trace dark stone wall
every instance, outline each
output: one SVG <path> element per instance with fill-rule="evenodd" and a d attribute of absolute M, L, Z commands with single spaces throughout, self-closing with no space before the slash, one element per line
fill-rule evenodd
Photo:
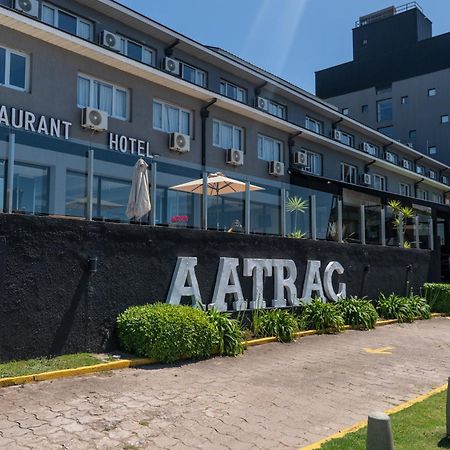
<path fill-rule="evenodd" d="M 165 300 L 178 256 L 198 256 L 197 276 L 204 302 L 208 302 L 212 295 L 220 257 L 255 258 L 278 258 L 295 260 L 299 271 L 298 284 L 301 293 L 307 260 L 321 260 L 323 269 L 332 259 L 341 262 L 346 271 L 340 280 L 346 282 L 348 294 L 375 297 L 379 292 L 404 294 L 408 275 L 407 266 L 411 265 L 410 281 L 416 290 L 433 275 L 436 265 L 432 252 L 281 238 L 128 225 L 17 215 L 0 214 L 0 361 L 83 351 L 101 351 L 114 349 L 117 345 L 114 333 L 115 317 L 122 311 L 132 305 Z M 252 279 L 241 277 L 245 298 L 251 298 Z M 268 277 L 265 284 L 265 297 L 269 304 L 273 294 L 273 279 Z M 98 257 L 98 272 L 91 275 L 88 270 L 88 260 L 92 255 Z"/>

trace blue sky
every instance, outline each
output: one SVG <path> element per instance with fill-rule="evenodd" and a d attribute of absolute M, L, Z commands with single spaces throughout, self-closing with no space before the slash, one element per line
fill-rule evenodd
<path fill-rule="evenodd" d="M 314 79 L 314 71 L 351 60 L 352 56 L 352 29 L 358 17 L 391 5 L 393 1 L 377 0 L 229 0 L 222 2 L 214 0 L 119 0 L 124 4 L 167 26 L 176 30 L 204 44 L 222 47 L 255 64 L 298 85 L 311 92 L 315 92 Z M 440 34 L 450 31 L 450 2 L 446 0 L 424 0 L 420 3 L 428 18 L 434 23 L 434 34 Z M 398 6 L 407 2 L 401 0 L 395 4 Z"/>

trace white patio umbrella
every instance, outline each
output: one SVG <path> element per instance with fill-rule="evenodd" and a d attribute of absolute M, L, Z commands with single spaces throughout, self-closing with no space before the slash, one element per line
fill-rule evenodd
<path fill-rule="evenodd" d="M 237 193 L 242 193 L 246 191 L 246 183 L 244 182 L 227 177 L 220 172 L 216 173 L 208 174 L 207 179 L 207 196 L 216 196 L 217 202 L 220 195 L 223 195 Z M 203 178 L 192 181 L 171 187 L 169 189 L 203 195 Z M 250 191 L 264 190 L 264 188 L 250 184 Z M 218 220 L 217 222 L 217 227 L 219 227 Z"/>
<path fill-rule="evenodd" d="M 134 167 L 131 190 L 127 207 L 126 214 L 129 219 L 135 218 L 138 220 L 147 214 L 148 214 L 151 209 L 148 174 L 148 165 L 142 158 L 139 159 Z"/>

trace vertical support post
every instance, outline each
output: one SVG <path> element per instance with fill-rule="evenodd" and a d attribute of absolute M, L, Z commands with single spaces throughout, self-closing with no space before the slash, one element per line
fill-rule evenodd
<path fill-rule="evenodd" d="M 94 185 L 94 150 L 89 148 L 88 155 L 88 159 L 87 182 L 87 209 L 86 220 L 92 220 L 93 216 L 93 207 Z"/>
<path fill-rule="evenodd" d="M 246 180 L 245 201 L 245 232 L 246 234 L 250 234 L 250 229 L 251 211 L 251 207 L 250 186 L 250 182 Z"/>
<path fill-rule="evenodd" d="M 430 215 L 429 222 L 429 236 L 430 246 L 430 250 L 434 251 L 435 247 L 434 239 L 433 220 L 433 219 Z"/>
<path fill-rule="evenodd" d="M 157 204 L 156 206 L 157 198 L 157 164 L 156 162 L 152 160 L 151 165 L 151 184 L 150 188 L 151 204 L 152 206 L 150 214 L 150 225 L 152 226 L 156 226 L 156 210 Z"/>
<path fill-rule="evenodd" d="M 343 204 L 342 199 L 338 199 L 338 242 L 341 243 L 343 242 Z"/>
<path fill-rule="evenodd" d="M 366 221 L 365 206 L 364 204 L 360 206 L 360 237 L 361 243 L 362 245 L 366 245 Z"/>
<path fill-rule="evenodd" d="M 311 239 L 313 240 L 317 240 L 317 210 L 316 195 L 311 195 L 310 198 L 310 219 L 311 235 Z"/>
<path fill-rule="evenodd" d="M 286 237 L 287 232 L 286 231 L 286 190 L 287 189 L 283 188 L 280 190 L 281 202 L 281 206 L 280 210 L 281 218 L 281 233 L 282 237 Z"/>
<path fill-rule="evenodd" d="M 390 418 L 386 413 L 374 413 L 368 416 L 368 422 L 366 442 L 366 450 L 394 450 L 393 436 Z"/>
<path fill-rule="evenodd" d="M 15 152 L 15 136 L 14 132 L 9 134 L 8 155 L 7 178 L 7 197 L 6 199 L 7 203 L 6 212 L 10 214 L 13 210 L 13 200 L 14 178 Z"/>
<path fill-rule="evenodd" d="M 416 249 L 420 249 L 420 239 L 419 228 L 420 224 L 419 221 L 419 216 L 416 214 L 414 218 L 414 233 L 415 245 Z"/>
<path fill-rule="evenodd" d="M 208 176 L 206 171 L 204 171 L 202 175 L 203 176 L 202 197 L 202 227 L 203 231 L 208 229 Z"/>
<path fill-rule="evenodd" d="M 450 436 L 450 377 L 448 380 L 447 396 L 446 405 L 446 432 L 447 436 Z"/>
<path fill-rule="evenodd" d="M 380 242 L 382 246 L 386 246 L 386 210 L 385 206 L 382 206 L 380 213 L 380 226 L 381 234 L 380 232 L 381 238 L 381 242 Z"/>
<path fill-rule="evenodd" d="M 398 233 L 399 243 L 399 247 L 403 248 L 404 246 L 404 235 L 403 218 L 403 214 L 401 213 L 399 213 L 399 220 Z"/>

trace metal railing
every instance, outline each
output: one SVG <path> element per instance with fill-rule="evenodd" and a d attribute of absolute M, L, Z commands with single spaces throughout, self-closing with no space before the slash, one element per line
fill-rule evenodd
<path fill-rule="evenodd" d="M 412 9 L 417 9 L 423 13 L 423 8 L 415 1 L 413 1 L 391 9 L 387 8 L 369 15 L 362 17 L 357 21 L 355 23 L 355 29 L 384 19 L 388 17 L 402 13 Z"/>

